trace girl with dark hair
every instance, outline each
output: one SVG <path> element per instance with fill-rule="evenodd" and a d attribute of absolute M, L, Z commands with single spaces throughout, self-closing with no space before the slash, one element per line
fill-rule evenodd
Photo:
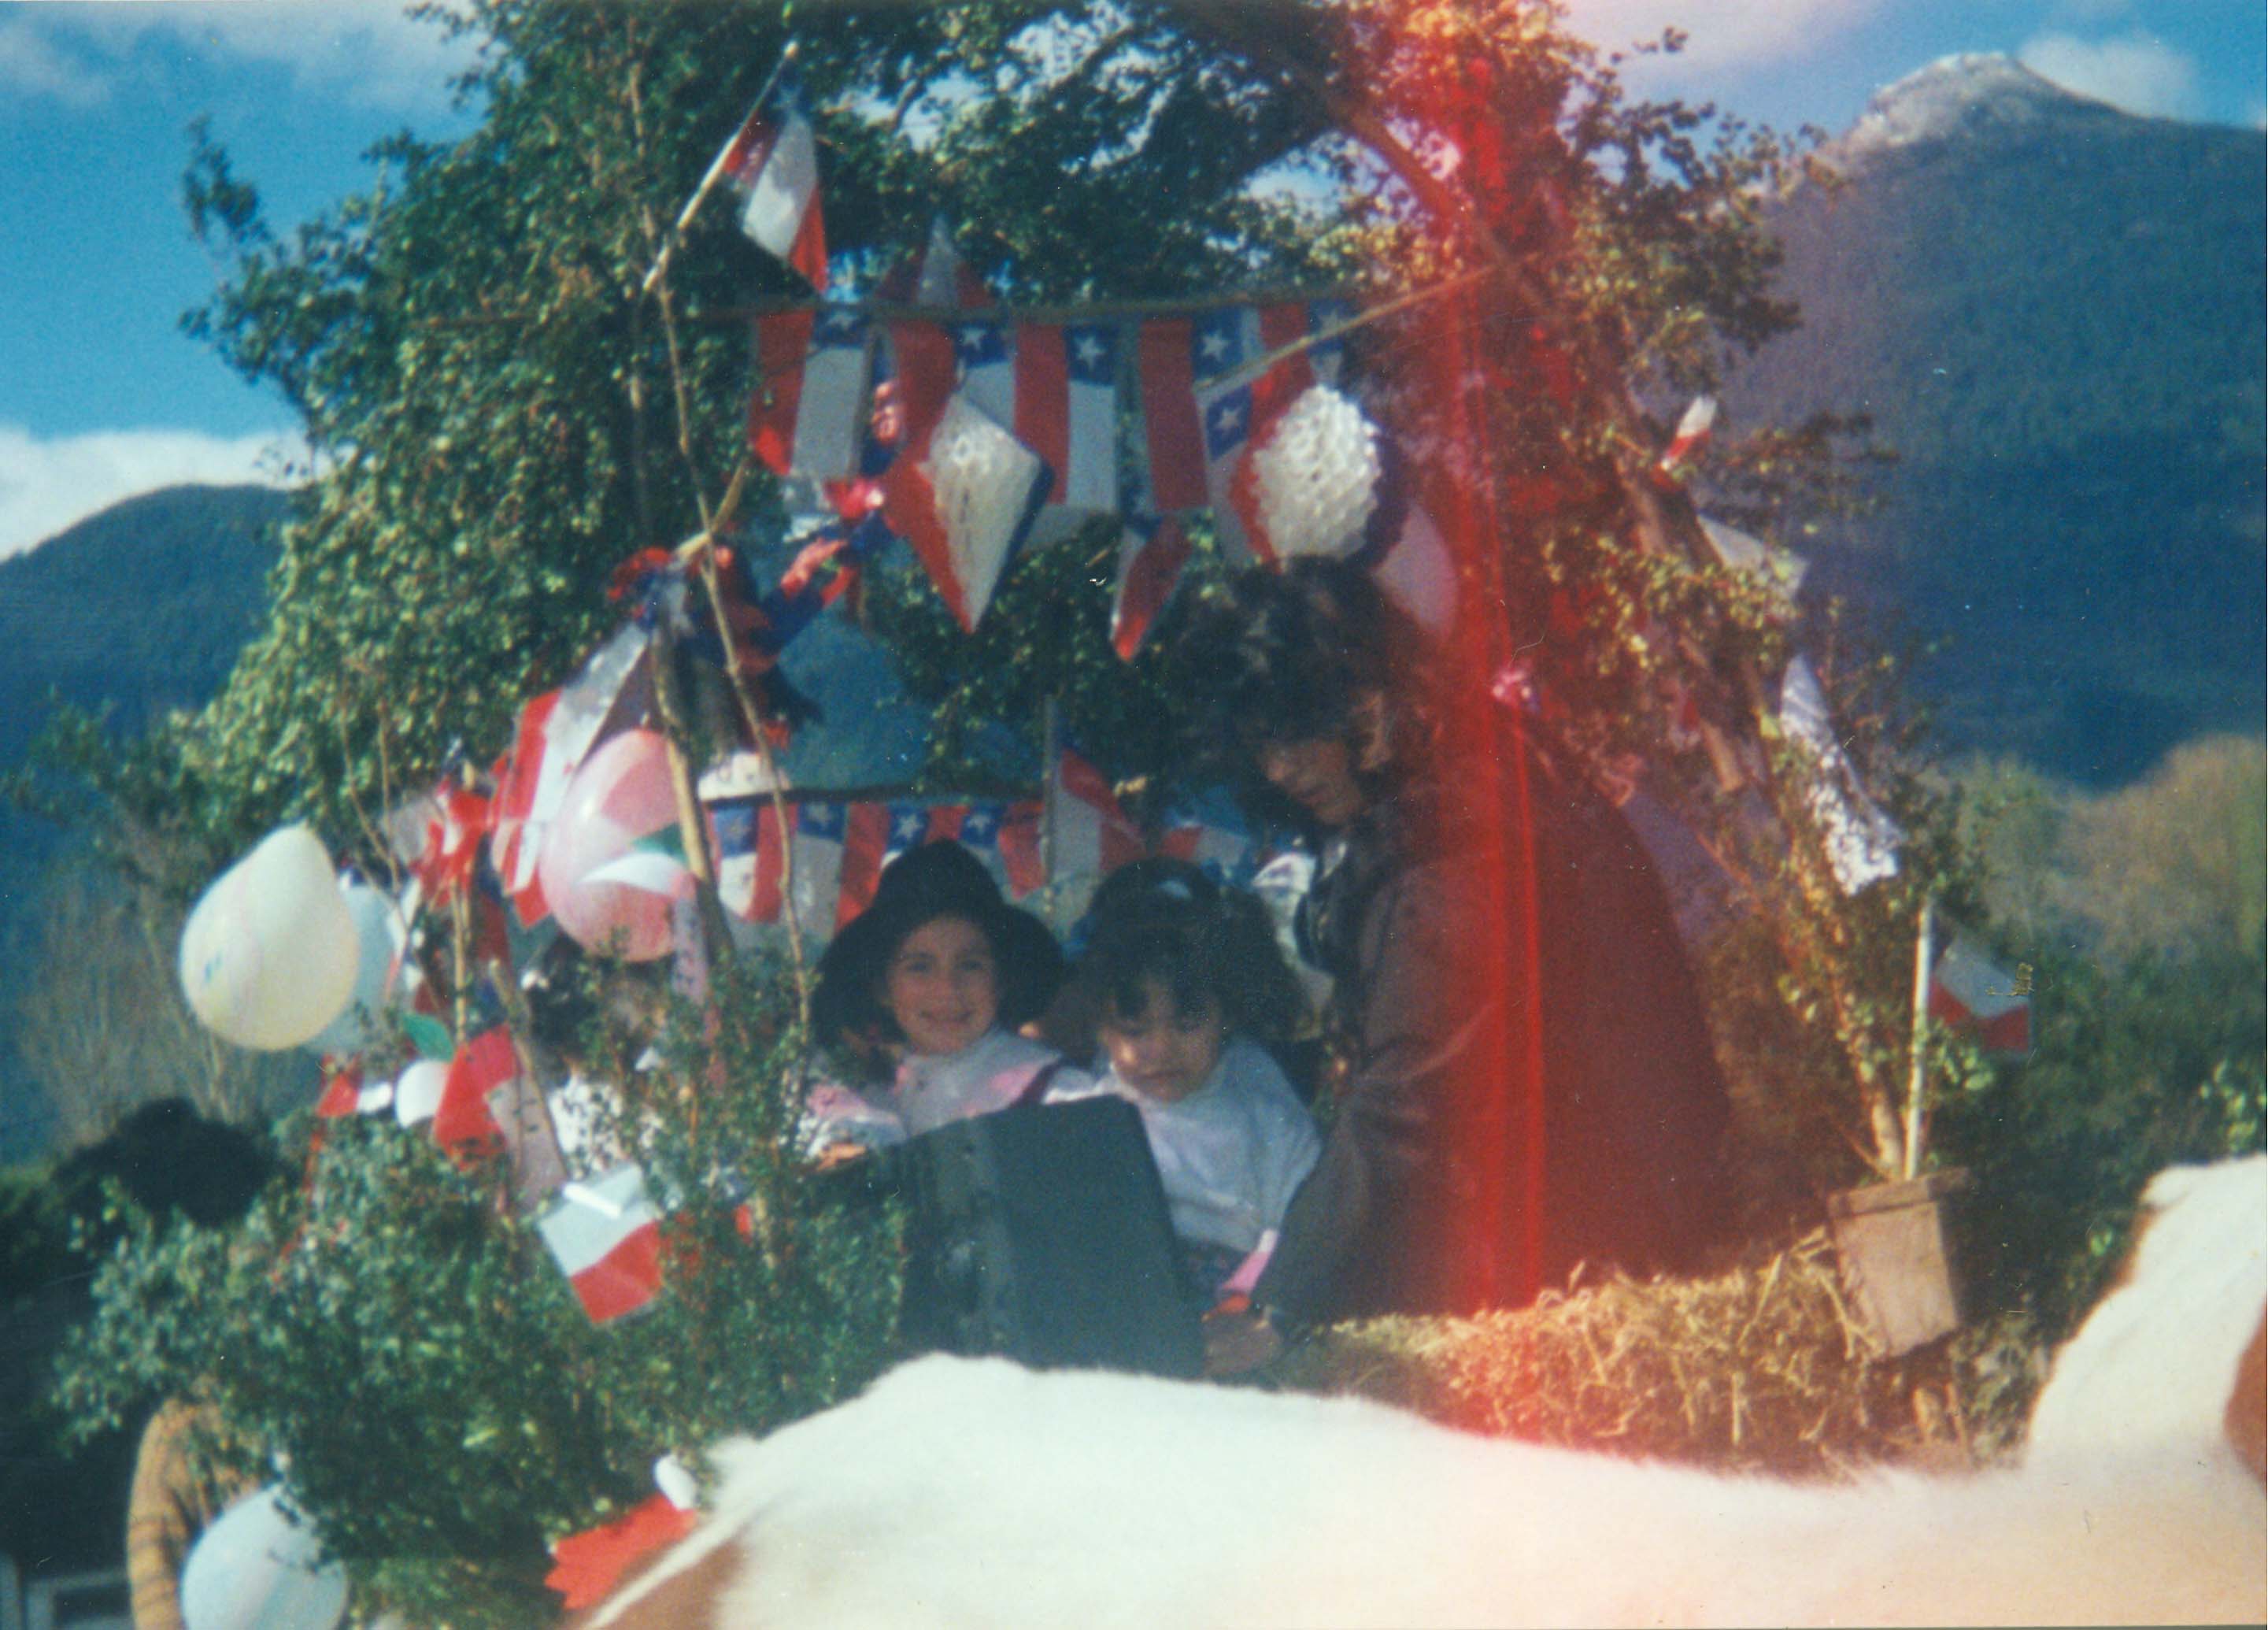
<path fill-rule="evenodd" d="M 961 1118 L 1038 1099 L 1051 1082 L 1085 1081 L 1055 1050 L 1015 1033 L 1043 1011 L 1061 978 L 1064 959 L 1040 920 L 1006 904 L 983 864 L 956 842 L 938 842 L 913 850 L 885 867 L 870 907 L 836 934 L 820 961 L 812 1003 L 814 1031 L 845 1079 L 814 1088 L 808 1101 L 807 1140 L 819 1149 L 885 1146 Z"/>
<path fill-rule="evenodd" d="M 1141 1116 L 1196 1297 L 1204 1308 L 1247 1292 L 1267 1262 L 1290 1199 L 1314 1165 L 1322 1143 L 1312 1119 L 1265 1044 L 1286 1040 L 1300 1019 L 1300 992 L 1277 950 L 1272 928 L 1257 900 L 1219 887 L 1201 871 L 1181 861 L 1152 859 L 1123 867 L 1103 881 L 1089 913 L 1090 934 L 1072 981 L 1098 1018 L 1100 1081 L 1052 1088 L 1049 1102 L 1108 1092 L 1132 1102 Z"/>
<path fill-rule="evenodd" d="M 1457 1311 L 1524 1302 L 1587 1263 L 1643 1270 L 1688 1266 L 1720 1228 L 1725 1199 L 1718 1152 L 1728 1110 L 1697 996 L 1658 875 L 1629 825 L 1521 719 L 1490 700 L 1461 712 L 1431 645 L 1356 566 L 1308 559 L 1240 578 L 1227 603 L 1199 615 L 1182 636 L 1210 747 L 1227 758 L 1256 802 L 1307 831 L 1321 855 L 1298 925 L 1304 953 L 1334 977 L 1331 1021 L 1345 1069 L 1322 1160 L 1291 1206 L 1249 1317 L 1215 1329 L 1215 1368 L 1239 1368 L 1273 1354 L 1284 1327 L 1391 1311 Z"/>

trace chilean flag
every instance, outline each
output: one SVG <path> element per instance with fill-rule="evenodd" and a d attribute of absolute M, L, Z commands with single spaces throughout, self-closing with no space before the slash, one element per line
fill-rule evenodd
<path fill-rule="evenodd" d="M 618 1167 L 593 1181 L 566 1184 L 556 1201 L 538 1217 L 537 1227 L 549 1250 L 566 1274 L 580 1304 L 593 1324 L 602 1324 L 643 1309 L 652 1301 L 662 1285 L 660 1212 L 649 1196 L 642 1171 L 635 1164 Z"/>
<path fill-rule="evenodd" d="M 1204 435 L 1207 490 L 1219 535 L 1233 555 L 1272 564 L 1279 561 L 1254 461 L 1268 447 L 1288 409 L 1315 383 L 1309 359 L 1303 351 L 1286 358 L 1251 378 L 1244 371 L 1261 358 L 1307 336 L 1307 307 L 1287 304 L 1259 308 L 1233 307 L 1205 314 L 1196 323 L 1194 365 Z"/>
<path fill-rule="evenodd" d="M 717 889 L 722 908 L 742 921 L 764 922 L 777 919 L 782 904 L 780 883 L 783 872 L 779 829 L 767 794 L 715 800 L 707 806 L 712 852 L 717 856 Z"/>
<path fill-rule="evenodd" d="M 843 807 L 833 924 L 838 929 L 865 910 L 872 904 L 887 849 L 892 826 L 892 808 L 879 802 L 859 802 Z"/>
<path fill-rule="evenodd" d="M 862 437 L 867 417 L 872 368 L 868 322 L 857 313 L 836 309 L 784 313 L 755 320 L 756 351 L 762 383 L 751 403 L 747 438 L 751 452 L 777 476 L 802 477 L 814 482 L 847 481 L 861 473 Z"/>
<path fill-rule="evenodd" d="M 942 216 L 932 218 L 930 237 L 923 249 L 893 269 L 876 286 L 876 298 L 885 302 L 946 310 L 968 310 L 994 304 L 992 294 L 981 277 L 960 256 Z"/>
<path fill-rule="evenodd" d="M 1719 407 L 1714 396 L 1705 395 L 1696 397 L 1685 409 L 1669 443 L 1657 461 L 1653 473 L 1657 483 L 1671 487 L 1683 485 L 1687 466 L 1710 439 Z"/>
<path fill-rule="evenodd" d="M 1256 867 L 1257 858 L 1249 833 L 1211 822 L 1196 811 L 1184 810 L 1169 813 L 1165 818 L 1157 845 L 1158 853 L 1196 866 L 1222 883 L 1236 882 Z"/>
<path fill-rule="evenodd" d="M 1778 719 L 1781 730 L 1810 750 L 1817 762 L 1805 798 L 1820 827 L 1830 864 L 1845 894 L 1855 894 L 1871 883 L 1896 874 L 1904 834 L 1893 820 L 1865 793 L 1829 719 L 1822 690 L 1808 660 L 1800 655 L 1791 660 L 1784 675 Z"/>
<path fill-rule="evenodd" d="M 1078 878 L 1100 879 L 1121 866 L 1144 857 L 1146 849 L 1140 830 L 1122 808 L 1102 773 L 1076 752 L 1067 749 L 1060 754 L 1049 781 L 1046 821 L 1049 839 L 1050 881 Z"/>
<path fill-rule="evenodd" d="M 1161 319 L 1143 323 L 1138 329 L 1137 363 L 1149 487 L 1153 504 L 1161 513 L 1198 507 L 1207 503 L 1205 439 L 1196 402 L 1196 325 L 1188 319 Z"/>
<path fill-rule="evenodd" d="M 720 158 L 721 173 L 744 195 L 740 224 L 744 233 L 760 247 L 799 272 L 817 291 L 828 286 L 827 248 L 819 195 L 815 136 L 797 95 L 784 85 L 769 110 L 762 103 L 751 112 Z"/>
<path fill-rule="evenodd" d="M 436 1141 L 445 1148 L 477 1150 L 497 1146 L 503 1139 L 503 1130 L 491 1112 L 490 1095 L 519 1076 L 520 1064 L 508 1029 L 500 1025 L 486 1030 L 462 1045 L 450 1063 L 431 1130 Z"/>
<path fill-rule="evenodd" d="M 951 837 L 959 826 L 958 811 L 943 806 L 932 807 L 917 803 L 895 803 L 886 806 L 887 833 L 880 864 L 884 868 L 905 853 L 937 837 Z"/>
<path fill-rule="evenodd" d="M 1306 352 L 1314 381 L 1336 387 L 1342 387 L 1344 374 L 1345 339 L 1338 331 L 1351 319 L 1355 310 L 1350 302 L 1332 298 L 1311 302 L 1307 307 L 1307 328 L 1314 342 Z"/>
<path fill-rule="evenodd" d="M 1956 1029 L 1970 1032 L 1986 1051 L 2008 1056 L 2028 1056 L 2031 1051 L 2029 969 L 2025 966 L 2013 977 L 1957 935 L 1936 962 L 1930 977 L 1928 1014 Z"/>
<path fill-rule="evenodd" d="M 521 709 L 512 744 L 498 771 L 490 857 L 515 915 L 523 926 L 532 926 L 549 914 L 537 879 L 537 859 L 549 822 L 562 801 L 572 766 L 550 741 L 549 724 L 561 694 L 556 689 L 534 698 Z"/>
<path fill-rule="evenodd" d="M 1074 511 L 1115 513 L 1119 506 L 1116 436 L 1116 334 L 1109 325 L 1008 322 L 974 315 L 953 328 L 962 395 L 1046 463 L 1053 476 L 1044 502 Z"/>
<path fill-rule="evenodd" d="M 1117 383 L 1119 342 L 1116 328 L 1102 324 L 1071 324 L 1057 334 L 1064 370 L 1061 440 L 1033 440 L 1029 445 L 1060 474 L 1049 499 L 1075 512 L 1116 513 L 1121 505 L 1117 451 Z"/>
<path fill-rule="evenodd" d="M 1035 802 L 1006 805 L 987 800 L 954 808 L 959 817 L 953 836 L 985 862 L 1012 898 L 1020 899 L 1042 887 L 1046 880 L 1038 852 L 1037 837 L 1041 806 Z"/>
<path fill-rule="evenodd" d="M 831 933 L 836 923 L 845 837 L 849 827 L 847 805 L 828 800 L 807 800 L 795 805 L 795 829 L 790 842 L 794 873 L 792 898 L 787 902 L 799 925 L 806 930 Z"/>
<path fill-rule="evenodd" d="M 1122 535 L 1111 623 L 1112 648 L 1122 660 L 1130 660 L 1173 594 L 1191 551 L 1186 534 L 1175 518 L 1130 517 Z"/>

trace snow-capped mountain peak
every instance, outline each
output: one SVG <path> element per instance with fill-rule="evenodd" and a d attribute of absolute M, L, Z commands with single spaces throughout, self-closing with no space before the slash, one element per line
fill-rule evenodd
<path fill-rule="evenodd" d="M 2001 53 L 1965 53 L 1941 57 L 1875 92 L 1867 110 L 1846 135 L 1832 144 L 1832 154 L 1849 162 L 1923 143 L 2036 123 L 2044 118 L 2112 112 L 2108 107 L 2068 92 Z"/>

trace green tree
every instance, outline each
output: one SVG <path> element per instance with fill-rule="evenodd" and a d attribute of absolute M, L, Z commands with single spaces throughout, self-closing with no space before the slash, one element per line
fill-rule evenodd
<path fill-rule="evenodd" d="M 315 1066 L 305 1054 L 254 1055 L 222 1043 L 195 1021 L 180 996 L 175 968 L 180 916 L 122 886 L 114 875 L 82 859 L 51 867 L 37 904 L 38 923 L 13 1014 L 17 1056 L 53 1110 L 60 1140 L 66 1150 L 97 1141 L 139 1106 L 169 1097 L 185 1097 L 214 1118 L 245 1123 L 305 1096 Z"/>
<path fill-rule="evenodd" d="M 1427 498 L 1462 542 L 1469 601 L 1476 677 L 1524 649 L 1571 713 L 1567 746 L 1607 767 L 1660 749 L 1666 722 L 1694 702 L 1721 753 L 1738 758 L 1762 697 L 1755 675 L 1786 648 L 1788 612 L 1765 588 L 1697 563 L 1690 513 L 1646 473 L 1666 430 L 1633 393 L 1686 392 L 1790 319 L 1769 294 L 1760 202 L 1796 155 L 1692 109 L 1627 101 L 1613 70 L 1522 3 L 973 3 L 796 10 L 799 70 L 820 116 L 829 236 L 855 284 L 919 242 L 942 208 L 976 269 L 1011 299 L 1192 299 L 1282 284 L 1350 284 L 1384 314 L 1355 339 L 1381 413 L 1428 446 L 1442 474 Z M 201 144 L 186 186 L 192 219 L 233 258 L 231 277 L 191 325 L 302 412 L 319 468 L 282 548 L 272 620 L 216 702 L 114 769 L 77 739 L 147 872 L 179 899 L 276 820 L 298 815 L 365 849 L 379 814 L 461 754 L 484 762 L 522 699 L 561 677 L 619 612 L 605 597 L 614 564 L 729 519 L 747 397 L 746 302 L 796 291 L 711 208 L 648 289 L 668 220 L 775 66 L 792 28 L 787 5 L 475 0 L 463 17 L 488 48 L 465 87 L 482 121 L 453 147 L 388 143 L 375 188 L 284 240 L 220 151 Z M 653 1451 L 821 1405 L 882 1360 L 887 1229 L 829 1213 L 787 1154 L 796 1036 L 783 992 L 728 962 L 718 1009 L 632 1103 L 639 1153 L 685 1202 L 695 1268 L 635 1331 L 590 1332 L 545 1281 L 492 1168 L 460 1171 L 384 1127 L 332 1137 L 307 1188 L 275 1195 L 254 1224 L 250 1265 L 214 1239 L 148 1232 L 105 1273 L 102 1324 L 73 1370 L 71 1400 L 92 1421 L 151 1387 L 211 1388 L 249 1431 L 291 1453 L 295 1486 L 366 1583 L 418 1613 L 504 1622 L 541 1615 L 539 1542 L 630 1498 Z M 1163 654 L 1122 669 L 1102 641 L 1111 538 L 1090 534 L 1020 564 L 976 638 L 959 636 L 909 572 L 878 616 L 918 684 L 968 735 L 988 721 L 1028 736 L 1048 697 L 1121 778 L 1171 777 L 1173 682 Z M 1879 992 L 1898 911 L 1844 933 L 1808 839 L 1763 897 L 1813 927 L 1775 943 L 1799 983 L 1841 968 L 1827 1068 L 1873 1067 L 1897 1015 Z M 1698 744 L 1675 778 L 1706 819 L 1724 804 Z M 740 496 L 759 542 L 778 526 L 778 498 L 758 478 Z M 1751 470 L 1794 457 L 1800 436 L 1764 446 Z M 1773 766 L 1749 747 L 1747 775 L 1771 785 Z"/>
<path fill-rule="evenodd" d="M 2258 1151 L 2268 1117 L 2268 969 L 2261 930 L 2264 753 L 2260 742 L 2219 736 L 2184 744 L 2134 785 L 2092 798 L 2007 763 L 1972 767 L 1965 775 L 1975 825 L 1967 837 L 1990 872 L 1984 896 L 2019 954 L 2035 963 L 2034 1057 L 2029 1064 L 1977 1075 L 1948 1104 L 1947 1140 L 1958 1157 L 1984 1172 L 1994 1203 L 1977 1228 L 1982 1289 L 1992 1304 L 2029 1306 L 2053 1332 L 2090 1303 L 2123 1248 L 2133 1197 L 2161 1166 Z"/>

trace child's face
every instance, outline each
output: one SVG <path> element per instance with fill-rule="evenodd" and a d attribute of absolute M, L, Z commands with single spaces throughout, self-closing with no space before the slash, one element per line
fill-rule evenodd
<path fill-rule="evenodd" d="M 913 1052 L 939 1056 L 958 1052 L 984 1036 L 998 1015 L 998 972 L 990 944 L 976 924 L 961 918 L 944 916 L 922 926 L 902 940 L 886 969 L 885 1004 Z"/>
<path fill-rule="evenodd" d="M 1226 1027 L 1218 1003 L 1208 1003 L 1195 1010 L 1178 1007 L 1160 981 L 1145 980 L 1141 1011 L 1130 1015 L 1110 1005 L 1098 1029 L 1112 1066 L 1120 1078 L 1144 1095 L 1167 1103 L 1183 1099 L 1202 1086 L 1217 1065 L 1226 1041 Z"/>

